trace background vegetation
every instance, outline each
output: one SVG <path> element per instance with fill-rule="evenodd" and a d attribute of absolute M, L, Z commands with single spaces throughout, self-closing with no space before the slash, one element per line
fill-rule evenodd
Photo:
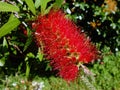
<path fill-rule="evenodd" d="M 6 89 L 7 90 L 61 90 L 120 90 L 120 33 L 120 0 L 63 0 L 25 0 L 1 0 L 0 3 L 0 89 L 2 90 Z M 35 39 L 33 34 L 34 32 L 31 27 L 32 23 L 35 19 L 37 15 L 41 13 L 46 14 L 53 7 L 61 8 L 66 14 L 66 16 L 73 20 L 82 30 L 86 35 L 90 37 L 92 42 L 96 45 L 100 52 L 100 58 L 93 63 L 88 64 L 90 65 L 84 65 L 93 73 L 91 74 L 86 73 L 81 67 L 80 77 L 76 80 L 68 84 L 62 79 L 56 76 L 49 65 L 49 61 L 44 58 L 44 54 L 40 52 L 40 48 L 36 44 Z"/>

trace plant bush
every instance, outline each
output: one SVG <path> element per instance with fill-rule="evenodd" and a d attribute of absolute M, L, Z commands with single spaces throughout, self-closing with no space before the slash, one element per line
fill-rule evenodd
<path fill-rule="evenodd" d="M 93 65 L 93 68 L 91 69 L 92 71 L 95 75 L 96 80 L 95 78 L 96 83 L 95 84 L 97 85 L 95 85 L 98 89 L 99 90 L 119 90 L 120 88 L 120 82 L 119 77 L 120 79 L 120 72 L 119 70 L 120 66 L 120 62 L 119 64 L 120 60 L 120 52 L 117 52 L 115 56 L 114 54 L 110 52 L 110 48 L 107 47 L 103 49 L 103 57 L 102 61 L 99 61 Z"/>
<path fill-rule="evenodd" d="M 120 64 L 119 65 L 120 59 L 120 41 L 120 4 L 120 0 L 100 0 L 102 1 L 96 0 L 45 0 L 47 1 L 41 0 L 1 0 L 0 3 L 0 73 L 0 89 L 20 89 L 24 90 L 28 89 L 32 90 L 41 88 L 40 90 L 82 90 L 120 90 L 120 82 L 119 78 L 120 78 L 119 72 Z M 87 36 L 90 37 L 92 42 L 96 45 L 100 52 L 100 58 L 93 63 L 85 64 L 79 68 L 81 72 L 80 73 L 78 78 L 73 82 L 68 83 L 60 78 L 55 76 L 55 72 L 53 72 L 48 60 L 44 57 L 44 53 L 42 52 L 42 48 L 39 48 L 35 40 L 34 34 L 35 30 L 31 28 L 34 25 L 33 20 L 34 22 L 39 14 L 44 15 L 48 13 L 53 8 L 61 8 L 65 12 L 67 17 L 75 22 L 77 26 L 81 28 L 83 33 L 86 33 Z"/>

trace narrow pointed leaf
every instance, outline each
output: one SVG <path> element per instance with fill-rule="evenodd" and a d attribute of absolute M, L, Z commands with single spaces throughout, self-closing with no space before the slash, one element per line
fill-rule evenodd
<path fill-rule="evenodd" d="M 54 5 L 53 3 L 51 6 L 50 6 L 46 9 L 44 14 L 50 13 L 49 12 Z"/>
<path fill-rule="evenodd" d="M 38 57 L 41 62 L 43 60 L 43 56 L 44 56 L 42 51 L 40 47 L 38 50 L 37 58 Z"/>
<path fill-rule="evenodd" d="M 52 0 L 45 0 L 47 1 L 41 0 L 41 5 L 40 3 L 41 7 L 41 14 L 45 15 L 43 14 L 45 14 L 45 10 L 47 6 L 47 3 L 51 1 Z"/>
<path fill-rule="evenodd" d="M 36 0 L 35 3 L 35 7 L 38 8 L 39 8 L 40 4 L 41 4 L 41 0 Z"/>
<path fill-rule="evenodd" d="M 32 42 L 32 37 L 33 36 L 29 37 L 28 38 L 24 46 L 23 52 L 24 51 L 29 47 L 29 46 Z"/>
<path fill-rule="evenodd" d="M 5 2 L 0 2 L 0 13 L 1 11 L 4 12 L 15 12 L 13 11 L 19 12 L 19 8 L 18 7 L 11 4 L 9 4 Z"/>
<path fill-rule="evenodd" d="M 58 9 L 60 8 L 63 2 L 63 0 L 56 0 L 54 4 L 54 7 Z"/>
<path fill-rule="evenodd" d="M 24 46 L 23 52 L 24 51 L 29 47 L 29 46 L 32 42 L 33 38 L 32 40 L 33 36 L 32 38 L 32 32 L 27 26 L 27 33 L 28 37 Z"/>
<path fill-rule="evenodd" d="M 35 6 L 33 0 L 25 0 L 26 3 L 33 14 L 36 15 L 36 13 Z"/>
<path fill-rule="evenodd" d="M 14 17 L 10 17 L 9 21 L 3 25 L 0 29 L 0 38 L 9 33 L 10 32 L 20 24 L 20 22 L 17 18 L 13 16 Z"/>

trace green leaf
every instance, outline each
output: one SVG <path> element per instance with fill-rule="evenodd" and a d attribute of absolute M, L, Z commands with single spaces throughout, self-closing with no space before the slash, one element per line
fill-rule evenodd
<path fill-rule="evenodd" d="M 33 14 L 36 15 L 36 12 L 33 0 L 25 0 L 26 3 Z"/>
<path fill-rule="evenodd" d="M 35 58 L 35 55 L 31 52 L 30 51 L 27 55 L 28 58 Z"/>
<path fill-rule="evenodd" d="M 11 14 L 8 20 L 9 21 L 15 20 L 14 19 L 15 16 L 12 14 Z"/>
<path fill-rule="evenodd" d="M 29 78 L 30 70 L 30 66 L 28 62 L 26 62 L 26 77 Z"/>
<path fill-rule="evenodd" d="M 11 16 L 8 22 L 3 25 L 0 29 L 0 38 L 7 34 L 15 28 L 20 24 L 20 22 L 17 18 L 12 15 Z"/>
<path fill-rule="evenodd" d="M 4 36 L 3 41 L 3 48 L 6 47 L 8 48 L 8 46 L 6 38 Z"/>
<path fill-rule="evenodd" d="M 53 4 L 46 9 L 44 14 L 46 14 L 50 11 L 54 4 Z"/>
<path fill-rule="evenodd" d="M 56 0 L 54 6 L 55 8 L 59 9 L 61 6 L 63 2 L 63 0 Z"/>
<path fill-rule="evenodd" d="M 13 11 L 19 12 L 19 8 L 18 7 L 11 4 L 9 4 L 5 2 L 0 2 L 0 13 L 1 11 L 4 12 L 15 12 Z"/>
<path fill-rule="evenodd" d="M 32 31 L 28 28 L 27 29 L 27 33 L 28 37 L 26 43 L 25 43 L 23 51 L 25 51 L 29 46 L 32 42 L 32 37 L 33 39 L 32 35 Z"/>
<path fill-rule="evenodd" d="M 41 0 L 35 0 L 35 7 L 38 8 L 40 6 L 41 2 Z"/>
<path fill-rule="evenodd" d="M 30 70 L 31 67 L 29 63 L 29 58 L 35 58 L 35 57 L 33 53 L 29 52 L 26 57 L 25 59 L 26 65 L 26 77 L 29 78 Z"/>
<path fill-rule="evenodd" d="M 32 42 L 32 35 L 30 38 L 29 36 L 25 44 L 23 51 L 25 51 Z"/>
<path fill-rule="evenodd" d="M 40 3 L 41 7 L 41 14 L 44 15 L 45 14 L 45 10 L 48 2 L 52 1 L 50 0 L 44 0 L 46 1 L 42 0 L 41 1 L 41 5 Z"/>
<path fill-rule="evenodd" d="M 6 60 L 5 57 L 2 57 L 0 60 L 0 67 L 4 66 Z"/>
<path fill-rule="evenodd" d="M 39 47 L 37 57 L 38 57 L 41 62 L 43 59 L 44 54 L 43 53 L 41 49 Z"/>

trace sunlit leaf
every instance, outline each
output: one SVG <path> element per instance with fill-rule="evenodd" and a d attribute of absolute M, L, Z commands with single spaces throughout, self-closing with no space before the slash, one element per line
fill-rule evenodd
<path fill-rule="evenodd" d="M 0 13 L 1 11 L 4 12 L 15 12 L 13 11 L 19 12 L 19 8 L 17 6 L 10 4 L 9 4 L 5 2 L 0 2 Z"/>
<path fill-rule="evenodd" d="M 44 54 L 43 53 L 39 47 L 37 58 L 38 57 L 41 62 L 43 59 Z"/>
<path fill-rule="evenodd" d="M 33 0 L 25 0 L 26 3 L 31 11 L 35 16 L 36 13 L 35 6 Z"/>
<path fill-rule="evenodd" d="M 9 21 L 3 25 L 0 29 L 0 38 L 9 33 L 10 32 L 20 24 L 20 22 L 16 17 L 12 16 L 10 18 L 12 19 L 9 19 Z"/>
<path fill-rule="evenodd" d="M 41 5 L 40 3 L 41 7 L 41 14 L 45 15 L 43 14 L 45 14 L 45 10 L 48 2 L 52 1 L 50 0 L 45 0 L 47 1 L 41 0 Z"/>
<path fill-rule="evenodd" d="M 41 2 L 41 0 L 36 0 L 35 3 L 35 7 L 38 8 L 40 6 Z"/>

